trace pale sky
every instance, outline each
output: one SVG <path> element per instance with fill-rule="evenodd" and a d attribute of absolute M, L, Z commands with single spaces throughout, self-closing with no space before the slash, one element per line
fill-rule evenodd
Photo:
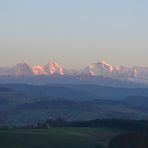
<path fill-rule="evenodd" d="M 45 64 L 49 61 L 56 61 L 68 68 L 80 68 L 95 62 L 105 60 L 111 64 L 115 65 L 136 66 L 134 65 L 148 66 L 148 0 L 0 0 L 0 67 L 5 66 L 11 66 L 24 61 L 34 65 L 39 64 Z"/>

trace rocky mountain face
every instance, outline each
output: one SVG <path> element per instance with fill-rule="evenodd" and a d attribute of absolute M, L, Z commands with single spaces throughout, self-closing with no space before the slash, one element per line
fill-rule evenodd
<path fill-rule="evenodd" d="M 91 76 L 101 76 L 113 78 L 125 80 L 127 80 L 139 82 L 146 83 L 144 82 L 148 83 L 148 67 L 142 67 L 136 66 L 131 68 L 123 66 L 116 67 L 109 64 L 103 61 L 104 62 L 100 62 L 92 64 L 88 66 L 84 69 L 82 71 L 83 74 L 87 74 Z"/>
<path fill-rule="evenodd" d="M 40 65 L 30 66 L 29 64 L 25 63 L 19 63 L 14 66 L 15 67 L 10 68 L 4 67 L 0 68 L 0 76 L 26 76 L 41 75 L 53 75 L 55 74 L 60 75 L 64 75 L 64 68 L 57 63 L 55 62 L 50 62 L 46 65 L 42 65 L 44 66 Z"/>
<path fill-rule="evenodd" d="M 62 66 L 55 62 L 49 62 L 47 65 L 41 66 L 40 65 L 32 66 L 32 71 L 34 75 L 52 75 L 56 74 L 60 75 L 64 75 L 64 68 Z"/>
<path fill-rule="evenodd" d="M 19 63 L 15 65 L 15 66 L 11 68 L 7 67 L 1 67 L 0 70 L 0 76 L 18 76 L 16 77 L 25 76 L 38 76 L 45 75 L 49 76 L 56 75 L 63 76 L 65 75 L 74 76 L 72 77 L 76 76 L 87 77 L 91 78 L 99 76 L 104 77 L 116 79 L 126 80 L 136 82 L 144 83 L 148 83 L 148 67 L 141 67 L 137 66 L 129 68 L 129 67 L 122 66 L 116 67 L 111 65 L 104 61 L 100 62 L 99 62 L 91 64 L 84 68 L 78 71 L 79 70 L 70 70 L 66 69 L 56 62 L 49 62 L 48 64 L 44 65 L 40 65 L 30 66 L 29 64 L 25 63 Z"/>

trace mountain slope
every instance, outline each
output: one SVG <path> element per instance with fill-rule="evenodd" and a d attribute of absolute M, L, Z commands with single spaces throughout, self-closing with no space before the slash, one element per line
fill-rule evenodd
<path fill-rule="evenodd" d="M 105 87 L 94 85 L 46 85 L 42 86 L 24 85 L 18 85 L 14 84 L 12 85 L 9 84 L 5 85 L 0 85 L 0 124 L 20 124 L 37 122 L 46 120 L 50 118 L 65 118 L 69 120 L 87 120 L 99 118 L 109 118 L 132 119 L 148 119 L 148 108 L 147 110 L 148 103 L 148 89 L 140 88 L 142 89 L 133 89 L 121 88 Z M 138 97 L 143 94 L 147 97 Z M 130 99 L 122 99 L 127 97 Z M 136 97 L 129 97 L 134 96 Z"/>
<path fill-rule="evenodd" d="M 148 96 L 131 96 L 126 98 L 123 100 L 123 101 L 136 107 L 143 108 L 143 109 L 147 109 L 148 111 Z"/>
<path fill-rule="evenodd" d="M 109 87 L 105 86 L 91 85 L 87 84 L 81 85 L 59 84 L 41 85 L 35 86 L 37 85 L 12 84 L 8 84 L 2 85 L 1 83 L 0 87 L 3 88 L 7 88 L 17 93 L 25 94 L 33 96 L 45 97 L 49 96 L 50 97 L 59 97 L 70 100 L 89 100 L 100 99 L 117 100 L 121 100 L 130 96 L 148 96 L 148 88 L 127 88 Z"/>
<path fill-rule="evenodd" d="M 63 83 L 84 83 L 89 84 L 87 83 L 96 84 L 103 83 L 103 86 L 107 81 L 107 85 L 109 84 L 116 83 L 116 85 L 122 86 L 121 83 L 135 83 L 148 84 L 148 67 L 140 67 L 136 66 L 131 68 L 122 66 L 116 67 L 111 65 L 104 61 L 100 62 L 99 62 L 91 64 L 84 68 L 80 70 L 70 70 L 66 69 L 62 66 L 56 62 L 48 62 L 48 64 L 44 65 L 37 65 L 31 66 L 26 63 L 19 63 L 15 66 L 11 68 L 5 67 L 1 67 L 0 70 L 0 77 L 11 77 L 12 79 L 16 79 L 13 77 L 22 77 L 27 76 L 30 77 L 41 76 L 41 80 L 43 75 L 44 76 L 53 77 L 50 79 L 51 78 L 48 79 L 49 83 L 58 83 L 56 82 Z M 23 80 L 23 77 L 20 83 L 24 83 L 22 82 L 28 79 Z M 17 80 L 12 83 L 18 83 Z M 0 80 L 0 82 L 2 81 L 2 84 L 4 80 L 1 80 Z M 44 83 L 38 83 L 41 84 L 46 84 Z M 31 85 L 31 82 L 29 79 L 30 83 Z M 6 82 L 4 83 L 8 83 L 10 82 Z M 37 82 L 36 79 L 35 82 Z M 44 82 L 44 77 L 43 80 Z M 114 85 L 109 85 L 112 86 Z"/>

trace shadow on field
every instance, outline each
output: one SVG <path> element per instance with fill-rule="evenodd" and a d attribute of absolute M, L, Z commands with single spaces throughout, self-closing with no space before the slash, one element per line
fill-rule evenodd
<path fill-rule="evenodd" d="M 108 148 L 148 148 L 148 136 L 142 133 L 134 132 L 130 133 L 121 134 L 113 138 L 110 142 Z"/>

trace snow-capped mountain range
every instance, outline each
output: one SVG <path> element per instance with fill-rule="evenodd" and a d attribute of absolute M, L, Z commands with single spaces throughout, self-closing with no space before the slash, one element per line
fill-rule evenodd
<path fill-rule="evenodd" d="M 48 64 L 41 66 L 43 65 L 39 65 L 31 66 L 29 64 L 25 63 L 19 63 L 15 65 L 15 66 L 11 68 L 5 67 L 0 68 L 0 76 L 26 76 L 41 75 L 53 75 L 55 74 L 60 75 L 64 75 L 64 68 L 57 63 L 55 62 L 49 62 Z"/>
<path fill-rule="evenodd" d="M 30 66 L 29 64 L 25 63 L 19 63 L 15 65 L 15 66 L 11 68 L 5 67 L 1 67 L 0 70 L 0 76 L 36 76 L 45 75 L 49 76 L 56 75 L 62 76 L 66 75 L 73 76 L 83 76 L 94 77 L 101 76 L 106 77 L 119 79 L 132 81 L 137 82 L 139 82 L 148 83 L 148 67 L 140 67 L 136 66 L 131 68 L 122 66 L 116 67 L 111 65 L 104 61 L 101 62 L 93 63 L 82 69 L 77 71 L 75 70 L 68 70 L 66 69 L 56 62 L 49 62 L 48 64 L 44 65 L 40 65 Z"/>

